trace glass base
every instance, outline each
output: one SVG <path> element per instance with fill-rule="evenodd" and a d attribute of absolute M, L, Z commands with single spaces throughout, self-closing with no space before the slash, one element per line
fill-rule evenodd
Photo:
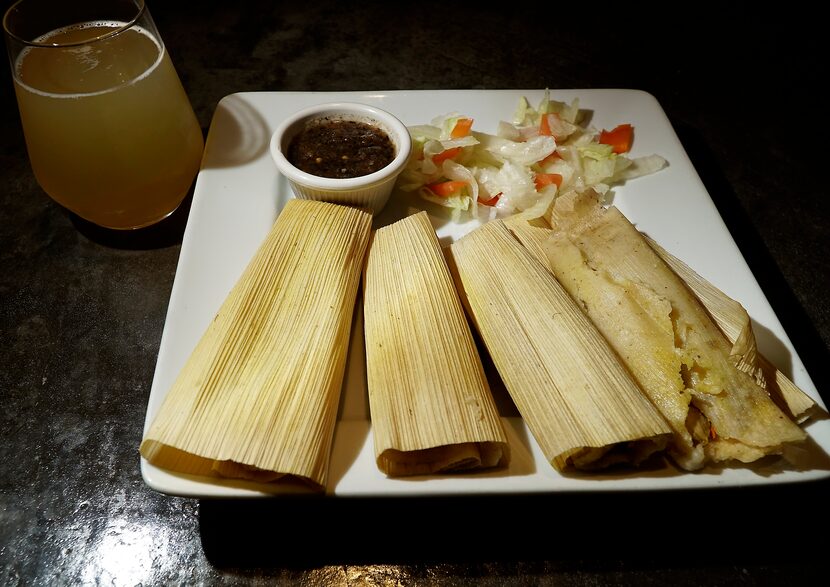
<path fill-rule="evenodd" d="M 143 250 L 163 248 L 181 243 L 187 222 L 192 201 L 192 190 L 191 189 L 178 207 L 162 219 L 146 226 L 128 229 L 119 229 L 103 227 L 84 219 L 68 209 L 64 208 L 72 223 L 79 232 L 92 241 L 111 248 L 133 250 Z"/>

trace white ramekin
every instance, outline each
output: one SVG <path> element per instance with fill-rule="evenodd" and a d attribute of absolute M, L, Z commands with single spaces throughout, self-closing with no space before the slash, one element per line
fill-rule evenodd
<path fill-rule="evenodd" d="M 270 152 L 279 172 L 288 180 L 297 198 L 368 207 L 376 214 L 384 207 L 388 200 L 398 176 L 403 170 L 411 152 L 411 140 L 407 127 L 397 118 L 388 112 L 374 106 L 348 102 L 335 102 L 315 105 L 296 112 L 282 122 L 271 137 Z M 344 179 L 319 177 L 300 170 L 289 162 L 285 154 L 292 139 L 302 129 L 308 121 L 320 117 L 361 121 L 378 127 L 385 131 L 393 142 L 396 152 L 394 159 L 386 167 L 367 175 Z"/>

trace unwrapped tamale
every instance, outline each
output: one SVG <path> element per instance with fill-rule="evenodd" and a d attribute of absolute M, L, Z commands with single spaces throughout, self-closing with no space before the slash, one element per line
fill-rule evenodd
<path fill-rule="evenodd" d="M 612 345 L 652 401 L 672 426 L 674 437 L 669 449 L 676 462 L 685 469 L 698 469 L 707 463 L 733 460 L 751 462 L 766 455 L 782 453 L 784 445 L 803 440 L 805 433 L 782 412 L 752 377 L 737 367 L 731 355 L 733 345 L 721 331 L 698 299 L 683 281 L 649 245 L 640 233 L 615 206 L 604 208 L 592 192 L 567 194 L 556 201 L 551 218 L 553 233 L 542 245 L 551 271 Z"/>
<path fill-rule="evenodd" d="M 728 296 L 695 272 L 685 263 L 664 249 L 647 235 L 643 235 L 649 245 L 660 256 L 694 293 L 732 345 L 731 356 L 737 366 L 751 374 L 757 382 L 784 411 L 798 423 L 802 423 L 820 411 L 814 400 L 797 386 L 762 354 L 757 349 L 751 321 L 747 312 L 740 303 Z M 533 224 L 517 216 L 506 219 L 505 223 L 525 247 L 547 267 L 551 267 L 543 245 L 554 231 L 549 224 Z"/>
<path fill-rule="evenodd" d="M 730 298 L 699 275 L 683 262 L 669 253 L 650 238 L 644 235 L 647 241 L 655 251 L 690 288 L 705 307 L 707 311 L 732 344 L 731 357 L 736 366 L 753 376 L 757 382 L 783 410 L 797 422 L 802 423 L 820 411 L 816 403 L 763 355 L 758 351 L 750 317 L 747 312 L 739 302 Z"/>

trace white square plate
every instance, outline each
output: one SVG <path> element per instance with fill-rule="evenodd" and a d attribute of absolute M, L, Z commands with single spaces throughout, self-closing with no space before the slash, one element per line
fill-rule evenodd
<path fill-rule="evenodd" d="M 185 361 L 292 194 L 286 180 L 278 174 L 268 152 L 268 140 L 279 123 L 296 110 L 321 102 L 352 101 L 374 104 L 395 114 L 407 125 L 425 124 L 438 115 L 455 111 L 474 118 L 476 130 L 494 133 L 499 120 L 510 120 L 521 95 L 535 105 L 542 97 L 544 90 L 449 90 L 417 91 L 310 93 L 257 92 L 228 95 L 219 104 L 210 128 L 171 296 L 145 421 L 145 432 Z M 743 304 L 754 321 L 760 351 L 824 408 L 814 385 L 706 191 L 659 103 L 650 95 L 637 90 L 552 90 L 551 98 L 568 102 L 578 97 L 593 127 L 610 129 L 621 123 L 632 123 L 636 131 L 632 157 L 656 153 L 668 159 L 669 167 L 653 175 L 634 180 L 613 189 L 613 203 L 642 230 L 720 289 Z M 545 459 L 520 417 L 504 414 L 514 459 L 509 469 L 471 474 L 388 479 L 375 466 L 365 380 L 361 319 L 355 323 L 334 442 L 326 494 L 337 496 L 372 496 L 555 492 L 562 491 L 657 490 L 779 483 L 816 479 L 830 475 L 826 462 L 830 444 L 830 420 L 818 420 L 805 426 L 813 442 L 804 463 L 796 467 L 773 458 L 748 466 L 710 468 L 694 474 L 680 472 L 670 467 L 626 472 L 566 476 L 556 472 Z M 284 492 L 274 485 L 177 475 L 140 461 L 144 481 L 155 490 L 172 495 L 195 497 L 255 497 Z M 380 226 L 420 208 L 435 212 L 429 205 L 410 196 L 396 197 L 375 221 Z M 478 219 L 457 223 L 432 213 L 437 234 L 445 245 L 481 224 Z"/>

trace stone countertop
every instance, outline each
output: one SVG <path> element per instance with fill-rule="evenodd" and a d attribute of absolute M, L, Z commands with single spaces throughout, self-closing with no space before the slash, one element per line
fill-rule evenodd
<path fill-rule="evenodd" d="M 162 496 L 143 485 L 137 451 L 188 206 L 164 224 L 139 234 L 114 236 L 72 219 L 45 195 L 31 175 L 8 68 L 0 80 L 0 211 L 0 547 L 0 584 L 237 584 L 274 579 L 305 584 L 433 585 L 806 584 L 826 570 L 826 551 L 819 540 L 829 520 L 826 483 L 694 492 L 547 495 L 411 500 L 202 501 Z M 830 357 L 830 214 L 824 169 L 819 81 L 828 73 L 817 18 L 795 12 L 754 14 L 724 5 L 682 10 L 620 5 L 615 8 L 531 3 L 484 10 L 479 3 L 331 3 L 241 2 L 151 3 L 150 8 L 205 132 L 220 98 L 238 91 L 322 91 L 415 89 L 638 88 L 652 93 L 663 107 L 710 194 L 827 403 L 830 395 L 822 370 Z"/>

